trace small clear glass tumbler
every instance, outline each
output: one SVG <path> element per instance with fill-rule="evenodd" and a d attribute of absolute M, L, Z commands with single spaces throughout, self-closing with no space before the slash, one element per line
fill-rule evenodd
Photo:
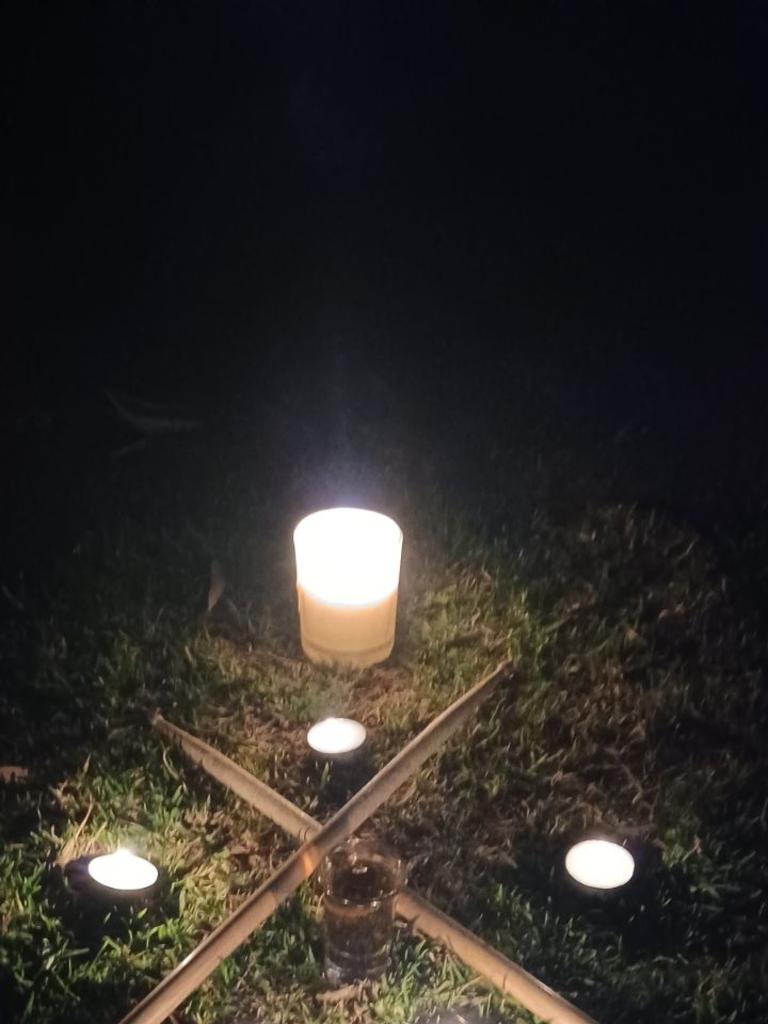
<path fill-rule="evenodd" d="M 405 872 L 402 860 L 377 839 L 353 837 L 334 849 L 321 865 L 320 880 L 322 890 L 325 945 L 325 972 L 328 983 L 339 986 L 362 980 L 380 978 L 387 969 L 394 927 L 394 907 L 396 897 L 404 882 Z"/>

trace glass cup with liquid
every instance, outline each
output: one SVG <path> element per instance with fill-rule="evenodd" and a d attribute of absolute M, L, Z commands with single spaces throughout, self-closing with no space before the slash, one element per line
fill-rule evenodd
<path fill-rule="evenodd" d="M 405 872 L 402 860 L 377 839 L 353 837 L 334 849 L 324 861 L 320 871 L 320 880 L 322 888 L 326 978 L 332 985 L 344 985 L 356 981 L 380 978 L 386 971 L 393 934 L 395 899 L 404 882 Z"/>

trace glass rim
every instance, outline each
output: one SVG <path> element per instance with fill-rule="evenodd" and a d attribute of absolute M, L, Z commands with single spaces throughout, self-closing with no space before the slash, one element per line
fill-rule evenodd
<path fill-rule="evenodd" d="M 329 894 L 335 900 L 346 906 L 374 906 L 382 901 L 397 895 L 404 885 L 406 877 L 406 864 L 402 857 L 385 842 L 375 837 L 353 836 L 336 846 L 330 853 L 325 856 L 318 874 L 323 896 Z M 361 900 L 352 899 L 334 893 L 330 884 L 332 871 L 339 866 L 333 862 L 334 854 L 363 846 L 370 846 L 373 855 L 382 861 L 387 870 L 387 874 L 393 881 L 385 890 L 367 899 Z"/>
<path fill-rule="evenodd" d="M 398 523 L 387 514 L 371 509 L 353 506 L 333 506 L 317 510 L 304 516 L 296 525 L 293 532 L 294 543 L 301 543 L 305 535 L 317 527 L 325 520 L 335 513 L 348 514 L 355 518 L 370 524 L 376 523 L 390 533 L 390 539 L 398 545 L 402 545 L 403 533 Z"/>

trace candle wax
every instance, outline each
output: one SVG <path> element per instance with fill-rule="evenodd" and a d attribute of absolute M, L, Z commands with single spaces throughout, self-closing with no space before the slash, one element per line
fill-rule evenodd
<path fill-rule="evenodd" d="M 158 877 L 158 869 L 148 861 L 124 849 L 119 849 L 113 853 L 96 857 L 88 863 L 88 871 L 92 879 L 99 884 L 112 889 L 124 891 L 136 891 L 148 888 L 155 883 Z"/>
<path fill-rule="evenodd" d="M 591 888 L 610 889 L 625 885 L 633 876 L 635 867 L 634 860 L 631 853 L 619 844 L 605 840 L 585 840 L 574 845 L 567 853 L 565 863 L 567 872 L 578 882 Z"/>
<path fill-rule="evenodd" d="M 344 718 L 327 718 L 315 724 L 308 730 L 307 740 L 311 748 L 320 753 L 330 755 L 348 754 L 358 749 L 366 741 L 366 728 L 359 722 Z"/>
<path fill-rule="evenodd" d="M 299 584 L 298 593 L 302 647 L 309 658 L 315 662 L 341 663 L 356 667 L 364 667 L 385 660 L 391 652 L 394 642 L 397 605 L 397 590 L 370 604 L 344 605 L 326 601 L 307 590 Z"/>

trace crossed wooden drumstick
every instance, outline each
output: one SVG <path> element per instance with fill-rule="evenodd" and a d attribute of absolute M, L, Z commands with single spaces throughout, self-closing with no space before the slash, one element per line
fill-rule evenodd
<path fill-rule="evenodd" d="M 188 996 L 312 874 L 327 854 L 354 832 L 436 751 L 503 682 L 510 682 L 515 675 L 510 662 L 504 662 L 440 714 L 323 825 L 318 822 L 215 749 L 156 714 L 152 722 L 161 733 L 175 742 L 201 767 L 301 841 L 302 845 L 250 896 L 208 936 L 123 1019 L 121 1024 L 160 1024 Z M 397 897 L 396 912 L 410 923 L 415 930 L 441 943 L 477 972 L 536 1015 L 555 1024 L 594 1024 L 591 1018 L 412 891 L 406 889 Z"/>

